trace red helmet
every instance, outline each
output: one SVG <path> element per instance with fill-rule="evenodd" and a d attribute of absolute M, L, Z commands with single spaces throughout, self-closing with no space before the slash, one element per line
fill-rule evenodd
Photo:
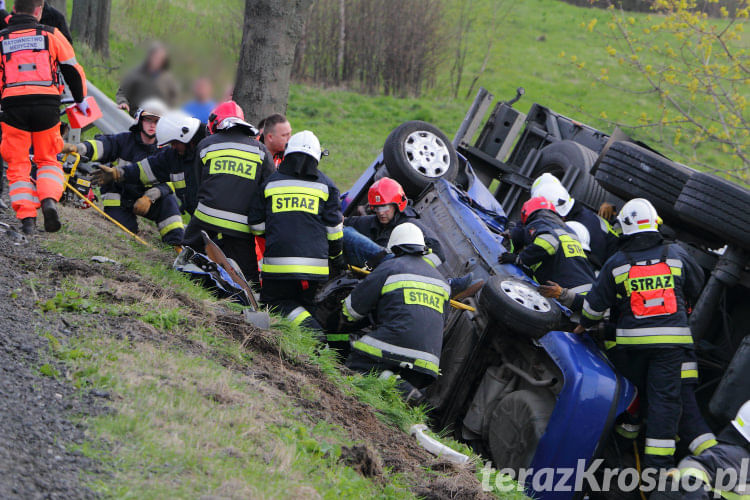
<path fill-rule="evenodd" d="M 521 213 L 521 218 L 523 223 L 525 224 L 530 216 L 534 213 L 539 210 L 550 210 L 556 213 L 555 205 L 543 197 L 534 197 L 525 202 L 522 208 Z"/>
<path fill-rule="evenodd" d="M 379 206 L 391 204 L 396 204 L 401 213 L 407 207 L 407 199 L 404 191 L 401 185 L 396 181 L 388 177 L 384 177 L 375 182 L 370 188 L 368 192 L 368 201 L 370 206 Z"/>
<path fill-rule="evenodd" d="M 213 134 L 221 130 L 225 130 L 236 126 L 240 126 L 248 128 L 251 135 L 257 135 L 257 130 L 250 124 L 244 121 L 244 113 L 241 107 L 235 101 L 227 101 L 216 106 L 209 116 L 208 129 L 209 134 Z"/>

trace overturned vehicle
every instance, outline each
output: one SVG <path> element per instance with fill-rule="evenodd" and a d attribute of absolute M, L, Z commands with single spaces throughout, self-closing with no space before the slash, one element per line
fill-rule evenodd
<path fill-rule="evenodd" d="M 401 182 L 422 222 L 439 236 L 446 258 L 439 268 L 445 276 L 460 276 L 470 272 L 487 283 L 477 297 L 466 299 L 477 311 L 451 309 L 447 312 L 438 380 L 426 390 L 435 429 L 450 429 L 456 438 L 470 444 L 499 469 L 575 469 L 600 457 L 618 467 L 635 464 L 634 450 L 618 447 L 612 433 L 616 425 L 638 410 L 636 387 L 616 372 L 596 337 L 570 334 L 569 310 L 538 293 L 537 284 L 515 265 L 498 263 L 498 257 L 507 250 L 506 231 L 509 220 L 517 219 L 533 179 L 546 172 L 558 177 L 576 200 L 595 210 L 605 201 L 621 208 L 624 200 L 640 196 L 651 200 L 664 220 L 663 233 L 686 249 L 703 268 L 708 278 L 690 319 L 700 367 L 700 383 L 696 392 L 704 416 L 715 431 L 727 424 L 750 395 L 750 323 L 748 257 L 750 246 L 750 192 L 720 178 L 690 169 L 617 132 L 609 135 L 534 103 L 526 116 L 512 107 L 524 92 L 495 106 L 480 129 L 493 97 L 482 88 L 452 141 L 428 122 L 411 121 L 398 126 L 387 138 L 382 153 L 343 196 L 344 215 L 356 215 L 366 206 L 368 186 L 386 175 Z M 318 320 L 325 325 L 353 286 L 353 280 L 342 278 L 328 284 L 319 295 Z M 535 490 L 529 480 L 526 491 L 538 499 L 596 497 L 597 492 Z"/>

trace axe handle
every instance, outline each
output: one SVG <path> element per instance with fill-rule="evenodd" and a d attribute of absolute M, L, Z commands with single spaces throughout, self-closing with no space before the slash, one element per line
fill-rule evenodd
<path fill-rule="evenodd" d="M 243 288 L 254 311 L 258 310 L 259 306 L 254 296 L 252 289 L 246 280 L 232 267 L 227 258 L 221 249 L 208 235 L 205 231 L 201 231 L 204 242 L 206 253 L 210 259 L 222 267 L 230 276 L 236 282 Z"/>

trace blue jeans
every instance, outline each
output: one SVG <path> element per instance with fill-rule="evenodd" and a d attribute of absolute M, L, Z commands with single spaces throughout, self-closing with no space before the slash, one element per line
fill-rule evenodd
<path fill-rule="evenodd" d="M 343 231 L 344 235 L 343 240 L 343 250 L 345 259 L 347 264 L 359 267 L 363 267 L 366 262 L 385 250 L 385 249 L 373 241 L 350 226 L 345 226 Z"/>

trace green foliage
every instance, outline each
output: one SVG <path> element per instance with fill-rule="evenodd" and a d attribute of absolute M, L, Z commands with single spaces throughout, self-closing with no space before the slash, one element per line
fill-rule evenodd
<path fill-rule="evenodd" d="M 50 364 L 43 364 L 39 369 L 40 374 L 47 377 L 56 378 L 60 376 L 59 371 Z"/>
<path fill-rule="evenodd" d="M 98 312 L 97 306 L 87 299 L 82 297 L 77 291 L 67 290 L 62 292 L 58 292 L 54 297 L 40 304 L 41 310 L 45 312 L 59 312 L 63 311 L 72 312 L 81 312 L 94 313 Z"/>

